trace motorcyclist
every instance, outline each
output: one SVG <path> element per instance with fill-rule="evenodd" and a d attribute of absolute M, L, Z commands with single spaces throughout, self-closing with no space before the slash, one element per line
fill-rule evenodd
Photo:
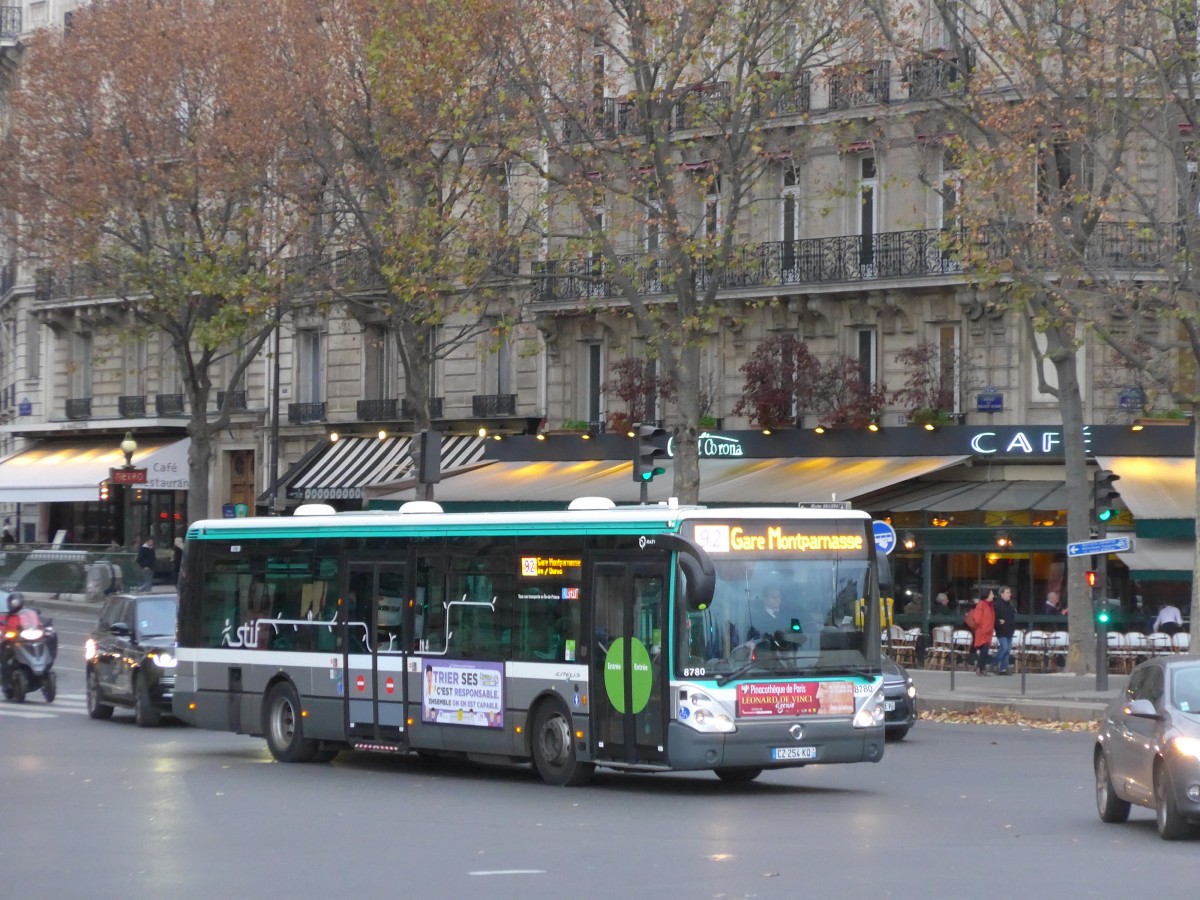
<path fill-rule="evenodd" d="M 22 618 L 21 613 L 24 608 L 24 598 L 22 592 L 14 591 L 9 594 L 7 600 L 7 613 L 4 620 L 3 627 L 0 631 L 0 683 L 7 682 L 12 654 L 11 644 L 12 640 L 22 627 Z"/>

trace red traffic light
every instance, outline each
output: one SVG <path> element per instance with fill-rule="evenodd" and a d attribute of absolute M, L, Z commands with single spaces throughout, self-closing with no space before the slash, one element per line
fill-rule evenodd
<path fill-rule="evenodd" d="M 1097 573 L 1094 571 L 1086 571 L 1086 580 L 1089 587 L 1095 587 L 1097 582 Z"/>

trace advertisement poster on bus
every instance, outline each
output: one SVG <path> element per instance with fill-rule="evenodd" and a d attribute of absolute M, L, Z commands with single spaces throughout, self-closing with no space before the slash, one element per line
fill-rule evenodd
<path fill-rule="evenodd" d="M 503 662 L 473 662 L 457 660 L 425 660 L 422 680 L 422 721 L 426 723 L 453 724 L 493 728 L 504 728 Z"/>
<path fill-rule="evenodd" d="M 853 715 L 855 711 L 854 684 L 849 681 L 826 681 L 822 682 L 780 682 L 740 684 L 737 691 L 737 715 L 741 717 L 823 715 Z"/>

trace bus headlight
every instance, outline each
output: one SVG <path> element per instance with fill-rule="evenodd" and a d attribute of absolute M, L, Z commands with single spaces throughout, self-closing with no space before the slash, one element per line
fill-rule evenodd
<path fill-rule="evenodd" d="M 884 698 L 883 683 L 879 681 L 871 695 L 856 712 L 853 721 L 853 728 L 866 728 L 879 727 L 883 725 L 885 715 L 883 705 Z"/>
<path fill-rule="evenodd" d="M 730 733 L 736 730 L 734 721 L 722 704 L 704 691 L 692 688 L 685 691 L 686 697 L 681 697 L 677 711 L 677 720 L 700 733 Z"/>

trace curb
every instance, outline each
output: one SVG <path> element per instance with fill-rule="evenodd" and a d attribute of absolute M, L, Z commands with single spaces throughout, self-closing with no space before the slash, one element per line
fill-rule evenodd
<path fill-rule="evenodd" d="M 1042 721 L 1085 722 L 1099 722 L 1103 719 L 1104 707 L 1093 703 L 1063 700 L 991 700 L 950 698 L 942 696 L 918 696 L 917 701 L 918 712 L 938 712 L 942 711 L 971 713 L 986 709 L 1016 713 L 1024 718 Z"/>

